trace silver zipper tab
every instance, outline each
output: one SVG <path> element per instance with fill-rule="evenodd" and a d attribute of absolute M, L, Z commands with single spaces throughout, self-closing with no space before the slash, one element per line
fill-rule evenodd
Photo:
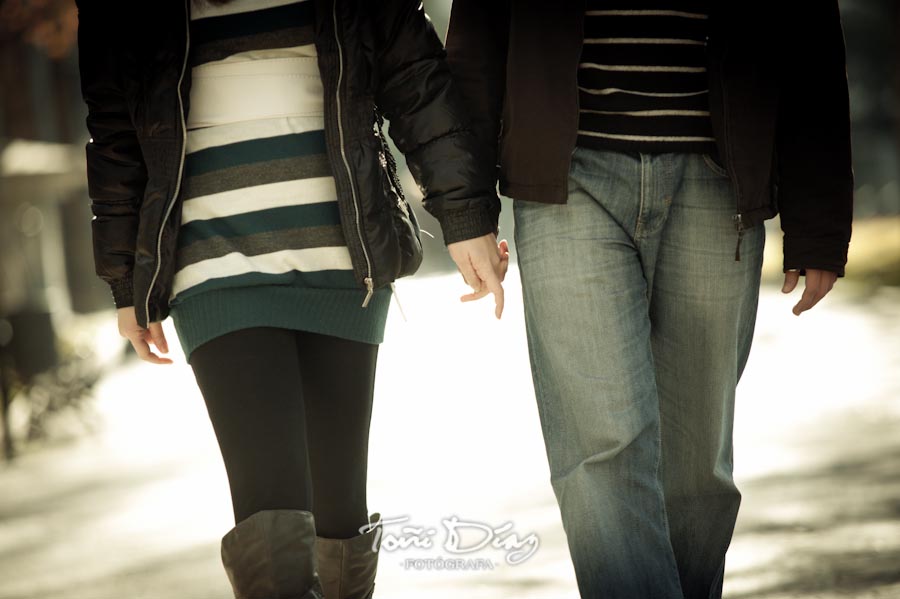
<path fill-rule="evenodd" d="M 741 214 L 735 214 L 732 218 L 733 221 L 738 234 L 735 255 L 735 261 L 740 261 L 740 248 L 744 233 L 744 229 Z"/>
<path fill-rule="evenodd" d="M 373 296 L 374 292 L 374 287 L 373 280 L 370 276 L 364 279 L 367 289 L 367 293 L 361 307 L 365 308 L 369 305 L 370 301 Z"/>

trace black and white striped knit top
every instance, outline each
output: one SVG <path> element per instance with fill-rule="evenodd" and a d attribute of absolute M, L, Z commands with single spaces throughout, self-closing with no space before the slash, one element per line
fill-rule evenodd
<path fill-rule="evenodd" d="M 587 0 L 582 55 L 578 73 L 580 112 L 577 145 L 584 147 L 646 153 L 686 152 L 712 152 L 714 145 L 709 109 L 706 43 L 708 23 L 707 0 Z"/>
<path fill-rule="evenodd" d="M 182 209 L 173 286 L 169 305 L 186 355 L 203 342 L 240 327 L 267 326 L 305 330 L 372 343 L 380 343 L 391 292 L 378 290 L 367 309 L 361 308 L 365 293 L 353 276 L 351 259 L 342 231 L 335 184 L 326 151 L 324 128 L 324 95 L 314 40 L 314 0 L 234 0 L 224 4 L 193 2 L 189 62 L 192 79 L 188 117 L 186 153 L 181 189 Z"/>

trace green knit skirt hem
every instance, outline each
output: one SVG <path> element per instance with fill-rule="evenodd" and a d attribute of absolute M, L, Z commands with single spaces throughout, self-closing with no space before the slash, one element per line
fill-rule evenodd
<path fill-rule="evenodd" d="M 254 286 L 211 290 L 182 300 L 171 306 L 171 313 L 182 349 L 188 362 L 193 351 L 204 343 L 229 332 L 252 327 L 274 327 L 313 332 L 371 344 L 379 344 L 383 341 L 384 331 L 391 295 L 390 287 L 377 290 L 366 308 L 362 308 L 365 291 L 352 289 L 328 289 L 285 286 Z"/>

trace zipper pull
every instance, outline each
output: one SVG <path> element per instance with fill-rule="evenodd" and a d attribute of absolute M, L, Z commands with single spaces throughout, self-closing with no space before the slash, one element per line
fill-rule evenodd
<path fill-rule="evenodd" d="M 404 201 L 396 190 L 392 188 L 392 190 L 395 194 L 397 199 L 397 203 L 399 208 L 404 214 L 408 218 L 410 217 L 409 210 Z"/>
<path fill-rule="evenodd" d="M 737 214 L 732 217 L 733 221 L 738 234 L 735 255 L 735 261 L 740 261 L 740 249 L 744 233 L 744 229 L 742 221 L 742 214 Z"/>
<path fill-rule="evenodd" d="M 362 308 L 366 308 L 368 305 L 374 293 L 374 288 L 373 281 L 371 277 L 367 277 L 364 279 L 367 289 L 367 293 L 365 298 L 362 304 Z"/>
<path fill-rule="evenodd" d="M 390 283 L 390 287 L 392 291 L 392 294 L 395 300 L 399 310 L 402 318 L 404 322 L 408 322 L 404 311 L 398 294 L 394 283 Z"/>

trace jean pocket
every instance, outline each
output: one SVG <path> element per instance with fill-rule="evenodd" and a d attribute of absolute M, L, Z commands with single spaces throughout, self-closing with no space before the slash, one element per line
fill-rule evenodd
<path fill-rule="evenodd" d="M 728 177 L 728 173 L 725 167 L 721 165 L 709 154 L 703 154 L 702 158 L 708 169 L 718 176 L 726 178 Z"/>

